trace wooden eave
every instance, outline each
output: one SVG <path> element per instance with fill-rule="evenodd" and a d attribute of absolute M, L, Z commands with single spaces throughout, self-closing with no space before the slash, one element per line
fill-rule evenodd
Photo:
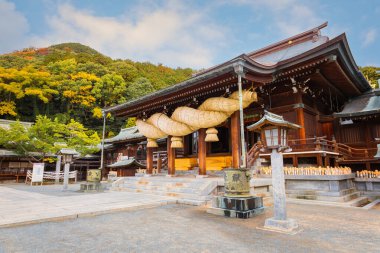
<path fill-rule="evenodd" d="M 163 111 L 165 106 L 169 107 L 183 105 L 190 102 L 194 98 L 201 100 L 207 97 L 222 95 L 228 87 L 231 90 L 236 89 L 237 77 L 233 67 L 237 64 L 242 65 L 247 76 L 244 84 L 247 88 L 251 84 L 256 82 L 259 86 L 269 83 L 278 82 L 294 76 L 298 73 L 300 75 L 307 75 L 312 73 L 305 71 L 305 68 L 313 69 L 320 68 L 323 72 L 329 62 L 334 68 L 335 75 L 339 75 L 340 80 L 332 80 L 330 74 L 324 72 L 324 76 L 329 82 L 334 84 L 338 90 L 352 92 L 344 94 L 349 97 L 358 95 L 370 89 L 370 86 L 358 69 L 350 52 L 345 34 L 342 34 L 327 42 L 304 53 L 277 63 L 276 65 L 268 66 L 261 64 L 253 60 L 247 55 L 243 54 L 229 61 L 206 70 L 185 81 L 180 83 L 147 95 L 143 97 L 129 102 L 104 109 L 105 112 L 111 112 L 118 116 L 137 116 L 144 113 L 149 114 L 156 111 Z"/>

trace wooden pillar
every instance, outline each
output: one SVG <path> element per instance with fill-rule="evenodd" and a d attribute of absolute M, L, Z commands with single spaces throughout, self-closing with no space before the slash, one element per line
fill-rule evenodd
<path fill-rule="evenodd" d="M 167 147 L 168 165 L 168 174 L 171 175 L 175 175 L 175 149 L 171 148 L 171 136 L 168 136 L 167 141 Z"/>
<path fill-rule="evenodd" d="M 206 163 L 207 149 L 205 140 L 206 134 L 206 129 L 203 128 L 198 130 L 198 151 L 199 171 L 199 175 L 206 175 Z"/>
<path fill-rule="evenodd" d="M 162 159 L 160 155 L 158 153 L 157 164 L 157 173 L 160 173 L 161 172 L 162 164 Z"/>
<path fill-rule="evenodd" d="M 298 167 L 298 159 L 297 155 L 293 155 L 292 157 L 293 167 Z"/>
<path fill-rule="evenodd" d="M 315 100 L 313 100 L 313 107 L 314 111 L 316 114 L 315 119 L 316 127 L 316 131 L 315 135 L 318 137 L 322 136 L 322 130 L 320 120 L 320 113 L 319 111 Z M 329 138 L 329 136 L 326 137 Z"/>
<path fill-rule="evenodd" d="M 146 173 L 148 174 L 152 174 L 153 166 L 153 148 L 149 147 L 147 147 L 147 158 L 146 163 L 147 161 L 147 165 L 146 169 L 147 167 Z"/>
<path fill-rule="evenodd" d="M 325 157 L 325 166 L 328 167 L 330 166 L 330 157 L 331 156 L 327 155 Z"/>
<path fill-rule="evenodd" d="M 296 101 L 298 105 L 297 105 L 298 107 L 296 108 L 297 118 L 297 124 L 301 126 L 301 127 L 298 131 L 299 139 L 306 139 L 306 135 L 304 117 L 304 110 L 303 106 L 302 93 L 298 92 Z M 306 144 L 306 141 L 304 140 L 300 142 L 302 144 Z"/>
<path fill-rule="evenodd" d="M 317 166 L 319 167 L 323 167 L 323 162 L 321 154 L 317 154 L 317 158 L 316 156 L 317 160 Z"/>
<path fill-rule="evenodd" d="M 231 129 L 230 133 L 231 137 L 232 159 L 232 167 L 234 168 L 238 168 L 240 167 L 241 159 L 241 152 L 240 133 L 240 120 L 239 111 L 237 111 L 232 114 L 231 119 Z"/>

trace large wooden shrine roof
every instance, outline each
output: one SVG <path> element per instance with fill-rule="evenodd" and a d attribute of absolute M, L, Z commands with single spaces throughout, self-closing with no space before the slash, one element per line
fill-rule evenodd
<path fill-rule="evenodd" d="M 310 78 L 318 85 L 333 90 L 344 102 L 350 98 L 358 96 L 371 89 L 369 84 L 359 70 L 350 51 L 345 33 L 331 39 L 321 35 L 320 30 L 328 25 L 325 23 L 312 29 L 250 53 L 240 55 L 228 61 L 197 73 L 188 80 L 128 102 L 104 109 L 104 111 L 113 113 L 117 116 L 137 116 L 162 111 L 167 107 L 186 105 L 195 100 L 201 100 L 213 96 L 223 95 L 228 88 L 231 92 L 237 89 L 237 75 L 234 68 L 238 65 L 242 66 L 245 74 L 243 78 L 243 87 L 247 88 L 253 85 L 256 87 L 266 85 L 282 85 L 290 82 L 290 78 L 299 80 Z"/>

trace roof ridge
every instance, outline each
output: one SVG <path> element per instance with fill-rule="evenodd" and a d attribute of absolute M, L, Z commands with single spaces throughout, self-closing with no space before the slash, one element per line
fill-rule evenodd
<path fill-rule="evenodd" d="M 246 54 L 250 57 L 255 56 L 259 56 L 264 55 L 271 52 L 276 51 L 276 49 L 290 44 L 294 45 L 293 44 L 292 42 L 297 41 L 302 41 L 308 38 L 312 38 L 313 36 L 318 35 L 321 29 L 325 28 L 328 24 L 328 22 L 324 22 L 324 23 L 318 26 L 306 31 L 290 37 L 262 48 L 251 52 Z"/>

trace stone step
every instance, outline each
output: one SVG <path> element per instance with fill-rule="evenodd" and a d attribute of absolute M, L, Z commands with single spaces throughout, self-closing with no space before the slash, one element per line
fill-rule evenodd
<path fill-rule="evenodd" d="M 369 201 L 368 197 L 362 196 L 347 202 L 345 203 L 351 206 L 357 207 L 361 207 L 366 204 L 370 202 Z"/>
<path fill-rule="evenodd" d="M 163 186 L 168 187 L 187 188 L 199 188 L 203 186 L 207 186 L 209 183 L 210 182 L 192 183 L 183 183 L 169 182 L 171 183 L 165 182 L 142 182 L 136 181 L 138 182 L 128 181 L 124 181 L 123 185 L 136 185 L 144 187 L 145 186 Z"/>
<path fill-rule="evenodd" d="M 298 195 L 309 195 L 324 196 L 339 197 L 351 194 L 356 192 L 356 189 L 354 188 L 349 188 L 351 189 L 347 189 L 339 191 L 326 191 L 308 190 L 298 190 L 300 189 L 295 190 L 291 190 L 287 189 L 286 192 L 287 194 Z"/>
<path fill-rule="evenodd" d="M 195 188 L 179 188 L 164 186 L 159 186 L 145 185 L 145 186 L 129 184 L 125 184 L 121 187 L 133 189 L 147 190 L 158 191 L 174 192 L 177 193 L 182 193 L 199 194 L 201 193 L 199 189 Z"/>
<path fill-rule="evenodd" d="M 115 191 L 120 191 L 135 192 L 149 194 L 157 195 L 174 197 L 185 200 L 208 201 L 211 200 L 212 196 L 205 196 L 194 194 L 179 193 L 173 192 L 162 191 L 154 190 L 141 189 L 125 188 L 119 188 L 117 189 L 112 189 Z"/>
<path fill-rule="evenodd" d="M 344 196 L 328 196 L 310 195 L 291 194 L 287 194 L 287 197 L 290 198 L 298 199 L 311 200 L 328 201 L 335 202 L 347 202 L 354 199 L 359 197 L 361 193 L 357 192 L 353 192 L 355 193 L 351 193 Z"/>
<path fill-rule="evenodd" d="M 217 181 L 213 180 L 191 178 L 159 177 L 151 176 L 153 177 L 127 177 L 119 179 L 112 186 L 111 190 L 118 191 L 138 192 L 148 194 L 176 197 L 178 202 L 182 204 L 203 205 L 210 201 L 213 193 L 217 187 Z"/>
<path fill-rule="evenodd" d="M 171 183 L 175 182 L 180 183 L 178 182 L 184 183 L 201 182 L 202 179 L 190 178 L 184 178 L 168 177 L 164 177 L 152 176 L 150 177 L 123 177 L 124 181 L 139 181 L 158 182 L 166 182 Z"/>

